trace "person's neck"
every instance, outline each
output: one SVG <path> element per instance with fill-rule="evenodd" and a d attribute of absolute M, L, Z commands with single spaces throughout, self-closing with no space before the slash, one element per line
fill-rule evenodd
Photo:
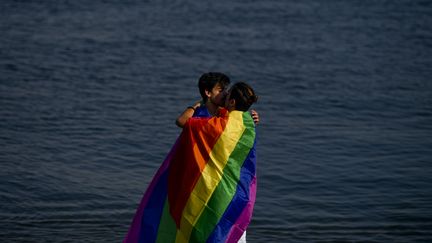
<path fill-rule="evenodd" d="M 207 100 L 205 104 L 206 107 L 210 114 L 210 115 L 214 116 L 218 114 L 219 106 L 213 103 L 209 100 Z"/>

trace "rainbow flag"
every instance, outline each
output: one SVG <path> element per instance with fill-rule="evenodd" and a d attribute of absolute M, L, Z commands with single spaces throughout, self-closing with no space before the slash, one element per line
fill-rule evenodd
<path fill-rule="evenodd" d="M 127 234 L 123 242 L 161 242 L 165 243 L 176 242 L 237 242 L 240 238 L 250 222 L 255 201 L 256 189 L 256 173 L 255 126 L 249 113 L 237 111 L 228 112 L 223 110 L 220 117 L 206 118 L 193 118 L 189 119 L 177 141 L 154 177 L 143 197 Z"/>

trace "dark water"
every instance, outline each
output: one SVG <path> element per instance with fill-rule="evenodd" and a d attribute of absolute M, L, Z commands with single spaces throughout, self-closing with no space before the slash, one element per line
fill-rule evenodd
<path fill-rule="evenodd" d="M 427 0 L 403 1 L 224 1 L 4 1 L 0 2 L 0 242 L 120 242 L 127 230 L 142 193 L 180 131 L 174 124 L 174 119 L 184 108 L 200 98 L 195 83 L 202 72 L 223 70 L 235 81 L 244 80 L 254 86 L 261 99 L 255 107 L 262 117 L 259 127 L 258 196 L 253 220 L 248 231 L 248 242 L 432 242 L 432 2 Z"/>

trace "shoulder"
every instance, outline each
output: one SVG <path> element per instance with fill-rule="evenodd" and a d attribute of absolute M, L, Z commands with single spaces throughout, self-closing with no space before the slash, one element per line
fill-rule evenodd
<path fill-rule="evenodd" d="M 184 129 L 193 129 L 204 125 L 208 123 L 208 121 L 212 118 L 210 117 L 205 117 L 195 116 L 190 118 L 189 118 L 185 124 Z"/>
<path fill-rule="evenodd" d="M 193 117 L 209 117 L 211 116 L 206 106 L 204 105 L 202 105 L 197 108 L 196 109 L 193 115 Z"/>

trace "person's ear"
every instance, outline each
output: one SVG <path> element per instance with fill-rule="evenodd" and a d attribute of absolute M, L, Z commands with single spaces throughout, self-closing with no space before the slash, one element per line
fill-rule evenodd
<path fill-rule="evenodd" d="M 208 90 L 205 90 L 205 96 L 206 94 L 207 98 L 210 98 L 211 94 L 212 93 Z"/>

